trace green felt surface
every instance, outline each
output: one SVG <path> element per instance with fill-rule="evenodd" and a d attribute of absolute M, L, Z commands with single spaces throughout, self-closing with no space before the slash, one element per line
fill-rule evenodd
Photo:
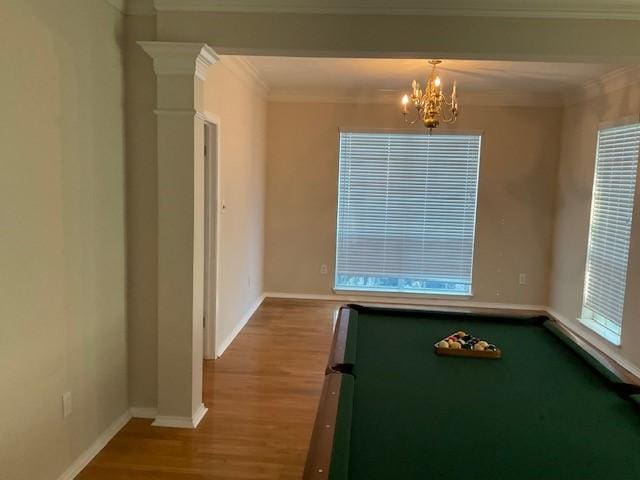
<path fill-rule="evenodd" d="M 536 325 L 499 320 L 481 321 L 472 317 L 441 317 L 418 314 L 398 316 L 390 312 L 359 312 L 350 435 L 335 436 L 335 449 L 348 449 L 347 468 L 336 461 L 336 470 L 348 471 L 348 475 L 331 478 L 374 479 L 506 479 L 533 480 L 640 479 L 640 414 L 635 404 L 611 391 L 608 380 L 547 329 Z M 460 329 L 493 342 L 502 349 L 503 357 L 499 361 L 437 356 L 433 351 L 433 343 Z"/>

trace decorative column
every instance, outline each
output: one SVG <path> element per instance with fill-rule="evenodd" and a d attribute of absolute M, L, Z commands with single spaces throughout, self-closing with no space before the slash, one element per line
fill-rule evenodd
<path fill-rule="evenodd" d="M 208 45 L 197 43 L 139 42 L 140 46 L 152 57 L 157 81 L 158 241 L 158 412 L 153 425 L 160 426 L 195 428 L 207 411 L 202 402 L 204 222 L 204 92 L 204 84 L 208 68 L 218 60 L 215 53 Z"/>

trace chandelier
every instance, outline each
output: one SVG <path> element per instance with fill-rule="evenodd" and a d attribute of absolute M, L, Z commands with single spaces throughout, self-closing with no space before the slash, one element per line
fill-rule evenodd
<path fill-rule="evenodd" d="M 423 92 L 419 83 L 414 79 L 412 83 L 412 92 L 411 96 L 405 94 L 402 99 L 402 109 L 403 117 L 406 123 L 412 125 L 421 119 L 424 125 L 430 132 L 441 123 L 453 123 L 457 120 L 458 108 L 456 88 L 456 84 L 454 81 L 452 92 L 448 99 L 443 92 L 442 82 L 436 71 L 437 67 L 441 62 L 441 60 L 429 60 L 428 63 L 432 65 L 432 70 L 426 81 L 425 91 Z M 410 102 L 415 108 L 415 118 L 409 121 L 407 117 Z"/>

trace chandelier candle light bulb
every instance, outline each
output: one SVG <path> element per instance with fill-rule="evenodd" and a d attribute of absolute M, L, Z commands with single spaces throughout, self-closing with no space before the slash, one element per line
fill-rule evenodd
<path fill-rule="evenodd" d="M 401 101 L 403 117 L 406 123 L 412 125 L 421 119 L 424 125 L 430 132 L 442 122 L 447 123 L 455 123 L 458 114 L 457 85 L 454 81 L 452 92 L 448 100 L 443 91 L 442 81 L 437 73 L 437 65 L 442 62 L 439 60 L 430 60 L 428 63 L 432 66 L 432 70 L 426 81 L 424 94 L 417 80 L 412 81 L 412 94 L 403 96 Z M 407 116 L 409 102 L 413 103 L 416 112 L 414 120 L 408 120 Z"/>
<path fill-rule="evenodd" d="M 403 114 L 407 114 L 408 112 L 408 110 L 409 96 L 405 94 L 402 98 L 402 110 Z"/>

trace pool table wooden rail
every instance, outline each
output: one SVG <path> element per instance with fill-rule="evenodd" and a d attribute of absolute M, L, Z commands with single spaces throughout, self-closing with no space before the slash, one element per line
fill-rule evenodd
<path fill-rule="evenodd" d="M 640 378 L 635 375 L 621 365 L 596 346 L 569 328 L 562 322 L 550 315 L 550 321 L 577 345 L 593 357 L 605 368 L 621 380 L 621 382 L 640 387 Z"/>
<path fill-rule="evenodd" d="M 303 480 L 327 480 L 332 458 L 333 445 L 335 429 L 335 423 L 337 418 L 339 401 L 342 383 L 344 375 L 340 373 L 328 373 L 325 378 L 316 417 L 304 471 Z"/>
<path fill-rule="evenodd" d="M 342 306 L 339 311 L 334 331 L 331 348 L 326 369 L 326 373 L 341 371 L 341 370 L 335 366 L 344 365 L 348 331 L 349 329 L 349 320 L 351 313 L 351 308 L 347 306 Z"/>

